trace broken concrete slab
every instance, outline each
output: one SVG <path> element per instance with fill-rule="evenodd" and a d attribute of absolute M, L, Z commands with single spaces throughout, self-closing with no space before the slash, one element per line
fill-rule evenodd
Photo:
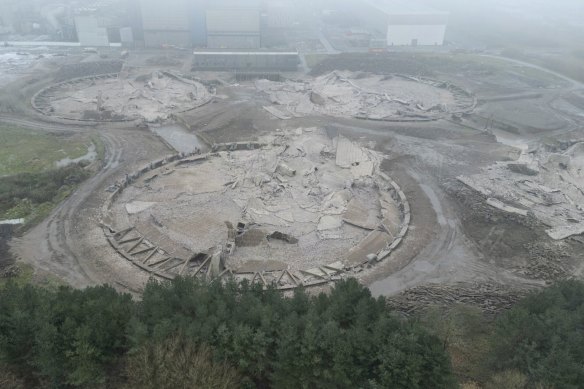
<path fill-rule="evenodd" d="M 264 111 L 265 110 L 277 118 L 281 120 L 287 120 L 291 119 L 291 116 L 288 115 L 276 108 L 272 106 L 263 106 Z"/>
<path fill-rule="evenodd" d="M 584 234 L 584 224 L 577 224 L 575 225 L 568 225 L 557 227 L 550 229 L 546 230 L 546 232 L 552 239 L 557 240 L 562 240 L 572 236 L 580 235 Z"/>
<path fill-rule="evenodd" d="M 339 136 L 337 141 L 336 162 L 337 166 L 344 168 L 350 168 L 358 163 L 365 162 L 369 162 L 370 159 L 366 152 L 360 147 L 345 137 Z"/>
<path fill-rule="evenodd" d="M 356 198 L 353 198 L 349 203 L 346 211 L 343 216 L 343 221 L 352 225 L 369 230 L 372 230 L 378 227 L 379 221 L 379 213 L 378 209 L 366 206 Z"/>
<path fill-rule="evenodd" d="M 339 229 L 342 225 L 343 221 L 341 217 L 330 215 L 326 215 L 322 217 L 321 217 L 319 221 L 317 228 L 318 231 L 333 230 Z"/>
<path fill-rule="evenodd" d="M 393 239 L 390 235 L 382 231 L 374 230 L 362 241 L 348 252 L 347 263 L 351 266 L 358 265 L 367 262 L 367 256 L 370 254 L 376 254 L 388 245 Z"/>
<path fill-rule="evenodd" d="M 296 175 L 296 170 L 295 170 L 291 168 L 286 164 L 282 162 L 280 162 L 277 166 L 276 171 L 284 176 L 292 177 Z"/>
<path fill-rule="evenodd" d="M 144 211 L 157 204 L 156 202 L 132 201 L 134 202 L 127 203 L 125 206 L 126 210 L 128 214 L 135 214 Z"/>
<path fill-rule="evenodd" d="M 269 242 L 270 239 L 280 240 L 290 244 L 294 244 L 298 243 L 298 239 L 291 235 L 287 234 L 277 231 L 276 231 L 266 236 Z"/>
<path fill-rule="evenodd" d="M 522 209 L 508 205 L 495 198 L 488 198 L 486 202 L 488 204 L 496 208 L 505 212 L 511 213 L 523 216 L 527 216 L 528 212 L 527 210 Z"/>
<path fill-rule="evenodd" d="M 535 176 L 539 174 L 539 168 L 536 164 L 532 163 L 510 163 L 506 165 L 509 167 L 507 168 L 513 172 L 529 176 Z"/>

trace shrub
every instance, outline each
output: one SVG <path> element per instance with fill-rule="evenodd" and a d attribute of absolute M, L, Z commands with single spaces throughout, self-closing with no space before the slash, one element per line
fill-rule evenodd
<path fill-rule="evenodd" d="M 581 388 L 584 381 L 584 335 L 582 326 L 584 322 L 584 283 L 577 281 L 564 281 L 539 293 L 529 296 L 498 320 L 492 340 L 492 366 L 498 370 L 515 369 L 526 375 L 530 383 L 569 389 Z"/>
<path fill-rule="evenodd" d="M 179 389 L 183 388 L 230 389 L 238 386 L 240 379 L 236 370 L 225 363 L 213 361 L 211 350 L 206 346 L 197 346 L 190 340 L 183 336 L 174 336 L 162 342 L 148 343 L 133 351 L 129 356 L 126 363 L 127 389 Z"/>

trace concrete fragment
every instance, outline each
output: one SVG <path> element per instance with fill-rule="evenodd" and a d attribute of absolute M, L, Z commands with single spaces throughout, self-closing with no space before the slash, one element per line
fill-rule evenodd
<path fill-rule="evenodd" d="M 375 229 L 379 223 L 378 222 L 378 218 L 379 214 L 378 210 L 366 206 L 354 197 L 349 203 L 346 211 L 343 216 L 343 221 L 349 224 L 366 229 L 371 230 Z"/>
<path fill-rule="evenodd" d="M 154 202 L 132 201 L 134 202 L 127 203 L 125 206 L 127 213 L 133 215 L 131 214 L 136 214 L 141 212 L 157 204 L 156 202 L 155 202 Z"/>
<path fill-rule="evenodd" d="M 343 220 L 339 217 L 334 216 L 330 215 L 326 215 L 322 217 L 321 217 L 318 225 L 317 228 L 318 231 L 333 230 L 340 228 L 342 226 Z"/>
<path fill-rule="evenodd" d="M 283 241 L 287 243 L 294 244 L 298 243 L 298 239 L 294 237 L 291 235 L 287 234 L 277 231 L 276 231 L 266 236 L 268 240 L 273 239 L 279 240 Z"/>
<path fill-rule="evenodd" d="M 546 232 L 552 239 L 557 240 L 562 240 L 567 238 L 573 236 L 584 234 L 584 224 L 581 223 L 577 225 L 569 225 L 561 226 L 546 230 Z"/>
<path fill-rule="evenodd" d="M 511 163 L 507 165 L 509 169 L 513 172 L 520 174 L 531 176 L 535 176 L 539 174 L 539 168 L 536 164 L 530 163 Z"/>
<path fill-rule="evenodd" d="M 373 175 L 374 168 L 374 164 L 373 161 L 366 161 L 364 162 L 358 162 L 350 167 L 352 175 L 356 179 L 363 177 L 369 177 Z"/>
<path fill-rule="evenodd" d="M 336 164 L 340 167 L 346 168 L 350 168 L 358 163 L 370 161 L 370 159 L 366 152 L 360 147 L 355 144 L 345 137 L 339 135 L 337 143 L 336 160 Z"/>
<path fill-rule="evenodd" d="M 278 164 L 276 171 L 277 172 L 285 176 L 292 177 L 296 175 L 296 170 L 295 170 L 291 168 L 287 165 L 284 163 L 282 162 Z"/>
<path fill-rule="evenodd" d="M 310 95 L 310 101 L 314 104 L 321 106 L 324 106 L 326 102 L 325 98 L 316 92 L 312 91 Z"/>
<path fill-rule="evenodd" d="M 218 250 L 212 257 L 210 263 L 210 265 L 208 274 L 211 279 L 218 277 L 220 273 L 224 270 L 224 263 L 221 256 L 221 250 Z"/>
<path fill-rule="evenodd" d="M 264 111 L 265 110 L 277 118 L 281 120 L 288 120 L 292 118 L 281 111 L 274 107 L 270 106 L 263 106 Z"/>
<path fill-rule="evenodd" d="M 488 198 L 486 202 L 491 206 L 496 208 L 505 212 L 511 213 L 523 216 L 527 216 L 528 212 L 527 210 L 520 209 L 506 204 L 497 199 L 493 198 Z"/>
<path fill-rule="evenodd" d="M 392 241 L 392 237 L 388 234 L 382 231 L 374 230 L 363 240 L 349 251 L 347 259 L 347 263 L 352 266 L 358 265 L 367 262 L 369 254 L 376 254 L 387 246 L 388 243 Z"/>

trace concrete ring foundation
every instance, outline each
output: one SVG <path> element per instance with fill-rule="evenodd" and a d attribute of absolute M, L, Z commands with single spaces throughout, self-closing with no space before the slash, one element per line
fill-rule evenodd
<path fill-rule="evenodd" d="M 103 210 L 102 226 L 106 238 L 119 255 L 143 270 L 164 279 L 171 279 L 179 275 L 200 277 L 207 280 L 232 278 L 271 285 L 283 290 L 329 283 L 372 266 L 388 258 L 406 236 L 410 220 L 410 206 L 404 193 L 392 179 L 379 170 L 380 155 L 341 136 L 329 138 L 325 131 L 317 128 L 283 131 L 261 138 L 258 142 L 216 144 L 208 154 L 175 155 L 152 163 L 131 174 L 111 189 L 112 193 Z"/>
<path fill-rule="evenodd" d="M 158 122 L 169 119 L 172 115 L 189 111 L 209 103 L 213 97 L 213 93 L 201 81 L 166 71 L 157 71 L 147 73 L 129 70 L 121 72 L 70 79 L 47 87 L 36 93 L 31 100 L 32 107 L 41 114 L 58 119 L 71 120 L 83 122 L 126 122 L 135 121 Z"/>

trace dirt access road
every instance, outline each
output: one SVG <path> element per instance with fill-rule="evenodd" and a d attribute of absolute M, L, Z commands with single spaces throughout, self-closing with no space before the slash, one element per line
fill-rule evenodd
<path fill-rule="evenodd" d="M 0 121 L 28 128 L 50 132 L 86 132 L 100 136 L 106 149 L 105 157 L 100 170 L 80 186 L 77 191 L 57 207 L 49 217 L 19 238 L 13 238 L 11 244 L 12 250 L 16 257 L 34 266 L 42 278 L 43 273 L 52 275 L 73 286 L 79 288 L 94 285 L 120 282 L 110 270 L 101 266 L 98 256 L 104 249 L 91 244 L 96 242 L 92 237 L 99 236 L 98 226 L 101 207 L 106 197 L 106 188 L 125 175 L 127 171 L 154 158 L 174 153 L 160 139 L 144 129 L 130 128 L 111 128 L 107 127 L 52 124 L 30 118 L 24 119 L 3 115 Z"/>

